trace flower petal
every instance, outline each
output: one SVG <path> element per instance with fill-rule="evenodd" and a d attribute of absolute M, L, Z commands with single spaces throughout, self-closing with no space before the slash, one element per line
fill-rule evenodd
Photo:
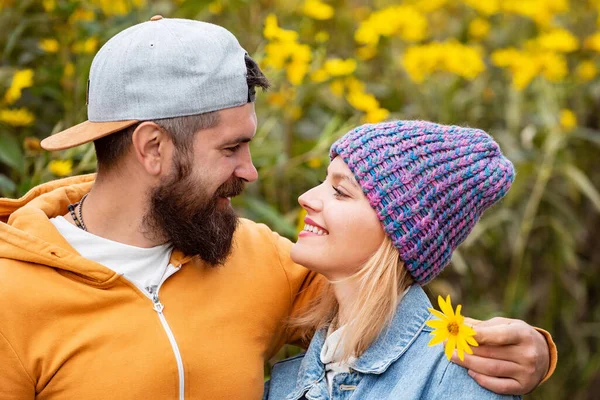
<path fill-rule="evenodd" d="M 471 348 L 469 346 L 466 341 L 466 338 L 462 336 L 458 336 L 458 341 L 457 345 L 459 349 L 459 354 L 461 350 L 463 350 L 469 354 L 473 354 L 473 352 Z"/>
<path fill-rule="evenodd" d="M 449 361 L 451 359 L 452 355 L 453 352 L 456 346 L 456 337 L 454 336 L 449 336 L 448 340 L 445 347 L 445 353 Z"/>
<path fill-rule="evenodd" d="M 461 317 L 460 313 L 462 308 L 462 305 L 458 304 L 460 305 L 457 305 L 455 313 L 457 318 L 460 318 Z"/>
<path fill-rule="evenodd" d="M 468 336 L 474 336 L 476 333 L 476 331 L 472 328 L 469 326 L 465 324 L 461 324 L 463 325 L 460 325 L 460 332 Z"/>
<path fill-rule="evenodd" d="M 435 316 L 441 320 L 447 322 L 448 319 L 447 316 L 436 310 L 430 308 L 429 311 Z"/>
<path fill-rule="evenodd" d="M 475 347 L 478 347 L 479 345 L 475 339 L 471 336 L 465 336 L 465 339 L 468 344 Z"/>
<path fill-rule="evenodd" d="M 430 320 L 426 322 L 426 325 L 431 327 L 435 329 L 445 329 L 447 332 L 447 322 L 442 320 Z"/>
<path fill-rule="evenodd" d="M 447 316 L 450 317 L 454 317 L 454 312 L 451 304 L 451 300 L 449 295 L 448 295 L 445 302 L 440 295 L 438 300 L 441 311 Z"/>
<path fill-rule="evenodd" d="M 434 335 L 433 337 L 428 344 L 429 347 L 434 346 L 443 342 L 447 339 L 448 335 L 443 332 L 439 331 L 436 331 L 430 334 Z"/>

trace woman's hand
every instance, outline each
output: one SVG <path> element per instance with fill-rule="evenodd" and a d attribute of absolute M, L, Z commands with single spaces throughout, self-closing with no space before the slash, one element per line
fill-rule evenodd
<path fill-rule="evenodd" d="M 451 361 L 468 369 L 471 377 L 481 386 L 491 391 L 501 394 L 523 395 L 530 392 L 538 386 L 548 371 L 550 357 L 548 345 L 544 336 L 524 321 L 504 318 L 494 318 L 481 322 L 466 317 L 465 323 L 474 327 L 477 332 L 475 337 L 480 347 L 472 347 L 473 355 L 465 354 L 464 361 L 460 361 L 455 352 Z"/>

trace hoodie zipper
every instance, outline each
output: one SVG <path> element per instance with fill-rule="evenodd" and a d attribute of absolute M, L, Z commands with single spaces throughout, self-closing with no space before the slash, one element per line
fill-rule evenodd
<path fill-rule="evenodd" d="M 184 400 L 185 387 L 184 368 L 181 354 L 174 335 L 169 325 L 163 312 L 165 306 L 160 302 L 159 295 L 159 291 L 162 285 L 166 280 L 180 269 L 181 265 L 176 267 L 171 264 L 169 264 L 166 271 L 158 285 L 152 286 L 146 289 L 140 287 L 132 281 L 128 280 L 130 282 L 152 301 L 153 309 L 157 312 L 160 321 L 167 335 L 175 356 L 177 364 L 179 377 L 179 399 Z M 127 279 L 124 275 L 123 278 Z"/>

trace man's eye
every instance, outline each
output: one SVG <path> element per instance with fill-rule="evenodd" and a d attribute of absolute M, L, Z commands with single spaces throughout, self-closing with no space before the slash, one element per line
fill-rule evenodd
<path fill-rule="evenodd" d="M 238 143 L 238 145 L 231 147 L 226 148 L 226 150 L 233 152 L 237 151 L 241 146 Z"/>

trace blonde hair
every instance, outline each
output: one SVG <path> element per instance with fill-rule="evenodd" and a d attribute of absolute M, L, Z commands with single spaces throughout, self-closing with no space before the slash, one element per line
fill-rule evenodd
<path fill-rule="evenodd" d="M 342 337 L 343 349 L 342 360 L 346 361 L 351 357 L 358 357 L 364 353 L 391 321 L 395 313 L 401 294 L 413 283 L 412 279 L 391 240 L 387 235 L 379 248 L 369 259 L 358 272 L 343 281 L 356 280 L 358 284 L 358 293 L 349 315 L 353 316 L 346 326 Z M 304 314 L 290 321 L 290 326 L 301 329 L 308 335 L 323 327 L 335 326 L 338 318 L 339 306 L 332 287 L 337 283 L 327 282 L 321 294 L 311 302 Z"/>

